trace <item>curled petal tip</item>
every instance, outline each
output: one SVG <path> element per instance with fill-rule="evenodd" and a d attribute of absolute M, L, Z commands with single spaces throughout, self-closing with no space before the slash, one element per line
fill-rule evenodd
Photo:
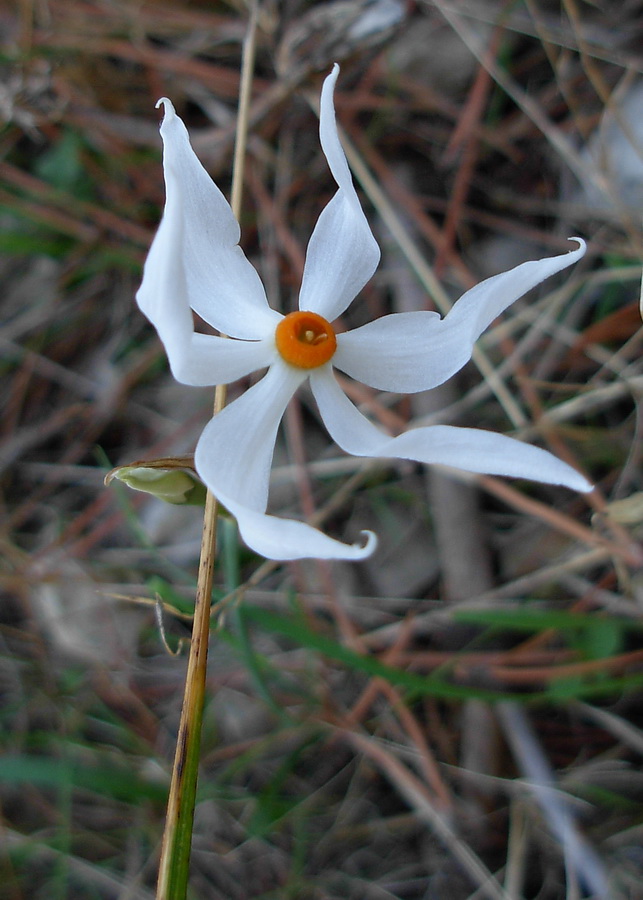
<path fill-rule="evenodd" d="M 582 250 L 583 254 L 586 250 L 587 246 L 586 241 L 582 238 L 578 236 L 572 236 L 568 240 L 577 242 L 579 245 L 579 250 Z M 575 252 L 574 250 L 570 252 Z"/>
<path fill-rule="evenodd" d="M 171 101 L 166 97 L 161 97 L 157 102 L 154 107 L 158 109 L 162 105 L 164 110 L 164 120 L 171 118 L 175 115 L 175 110 L 173 105 Z"/>
<path fill-rule="evenodd" d="M 376 549 L 378 544 L 378 539 L 376 534 L 369 530 L 362 530 L 361 535 L 367 540 L 363 548 L 361 548 L 361 554 L 359 559 L 365 559 L 372 555 Z"/>

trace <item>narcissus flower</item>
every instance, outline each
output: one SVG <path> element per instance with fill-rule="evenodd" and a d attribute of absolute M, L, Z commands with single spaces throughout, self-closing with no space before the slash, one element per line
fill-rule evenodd
<path fill-rule="evenodd" d="M 571 467 L 545 451 L 500 434 L 474 429 L 448 426 L 420 427 L 391 438 L 366 419 L 345 395 L 332 372 L 335 368 L 379 390 L 407 393 L 431 389 L 455 374 L 470 359 L 474 342 L 498 315 L 533 286 L 577 261 L 584 254 L 584 244 L 565 255 L 525 263 L 507 272 L 490 278 L 463 295 L 444 318 L 435 312 L 421 311 L 388 315 L 352 331 L 336 334 L 331 323 L 342 314 L 375 271 L 380 254 L 357 197 L 336 127 L 332 97 L 339 69 L 336 65 L 321 89 L 320 142 L 339 190 L 322 212 L 309 242 L 297 312 L 284 316 L 269 306 L 260 279 L 239 246 L 240 230 L 228 203 L 201 165 L 190 144 L 187 130 L 168 99 L 161 99 L 165 115 L 161 126 L 167 199 L 163 218 L 147 259 L 137 301 L 163 341 L 174 377 L 186 385 L 205 386 L 231 382 L 264 367 L 267 374 L 210 421 L 196 444 L 195 469 L 212 492 L 237 519 L 242 539 L 259 554 L 271 559 L 320 558 L 362 559 L 373 551 L 377 538 L 367 531 L 364 546 L 345 544 L 302 522 L 266 514 L 271 464 L 278 426 L 286 406 L 296 389 L 308 378 L 322 418 L 332 438 L 344 451 L 357 456 L 398 458 L 445 465 L 472 472 L 522 477 L 588 492 L 592 486 Z M 194 332 L 192 310 L 198 314 L 227 338 Z"/>

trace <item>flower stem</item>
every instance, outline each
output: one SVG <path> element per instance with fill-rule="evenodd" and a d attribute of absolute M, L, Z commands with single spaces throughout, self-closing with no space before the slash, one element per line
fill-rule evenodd
<path fill-rule="evenodd" d="M 208 490 L 206 500 L 192 634 L 182 711 L 179 727 L 161 853 L 156 898 L 160 900 L 185 900 L 187 889 L 200 751 L 200 744 L 206 680 L 211 602 L 215 560 L 218 508 L 217 501 Z M 237 132 L 234 161 L 231 206 L 237 220 L 240 212 L 247 129 L 248 112 L 253 70 L 257 19 L 257 1 L 251 0 L 248 28 L 243 50 Z M 225 406 L 227 390 L 225 385 L 218 385 L 215 392 L 214 407 L 215 416 Z"/>

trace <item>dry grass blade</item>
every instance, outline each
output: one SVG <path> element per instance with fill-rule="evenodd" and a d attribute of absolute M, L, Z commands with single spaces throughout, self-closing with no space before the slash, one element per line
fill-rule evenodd
<path fill-rule="evenodd" d="M 435 808 L 421 781 L 414 775 L 393 755 L 370 738 L 352 732 L 346 735 L 350 743 L 372 760 L 394 784 L 398 790 L 423 821 L 427 823 L 443 843 L 446 849 L 455 856 L 477 887 L 477 894 L 495 900 L 511 900 L 511 898 L 464 841 L 455 833 L 445 817 Z"/>
<path fill-rule="evenodd" d="M 528 781 L 529 788 L 542 808 L 549 825 L 562 845 L 563 853 L 579 880 L 600 900 L 608 900 L 612 895 L 607 872 L 603 862 L 581 834 L 571 813 L 557 792 L 549 765 L 523 710 L 515 704 L 501 703 L 498 707 L 498 713 L 503 724 L 506 737 Z"/>

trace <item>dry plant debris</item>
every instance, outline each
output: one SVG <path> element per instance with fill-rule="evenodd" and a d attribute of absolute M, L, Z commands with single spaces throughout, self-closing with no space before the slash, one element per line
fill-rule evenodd
<path fill-rule="evenodd" d="M 333 61 L 343 63 L 336 103 L 367 215 L 384 249 L 383 263 L 346 318 L 347 327 L 402 309 L 437 308 L 483 277 L 529 258 L 566 251 L 568 235 L 580 232 L 591 248 L 580 268 L 512 308 L 485 336 L 478 360 L 461 373 L 456 390 L 399 399 L 348 382 L 344 389 L 378 424 L 395 432 L 414 424 L 470 422 L 539 443 L 586 471 L 599 487 L 593 505 L 565 490 L 485 478 L 459 479 L 405 463 L 387 465 L 345 458 L 330 444 L 306 395 L 289 412 L 275 459 L 274 502 L 291 515 L 297 509 L 346 541 L 368 526 L 380 532 L 382 551 L 362 565 L 266 564 L 239 546 L 232 522 L 223 525 L 191 888 L 198 898 L 537 898 L 641 896 L 642 576 L 640 217 L 643 165 L 638 106 L 642 83 L 640 3 L 463 2 L 265 2 L 262 6 L 242 241 L 277 308 L 289 312 L 301 274 L 305 242 L 333 187 L 319 150 L 312 103 Z M 164 199 L 155 100 L 171 96 L 219 186 L 229 181 L 245 4 L 52 0 L 2 9 L 0 172 L 3 376 L 0 458 L 2 481 L 2 716 L 0 893 L 8 898 L 152 898 L 185 657 L 167 655 L 188 633 L 200 528 L 199 510 L 101 486 L 106 470 L 135 459 L 189 454 L 209 413 L 210 393 L 183 389 L 169 377 L 159 342 L 132 302 Z"/>

